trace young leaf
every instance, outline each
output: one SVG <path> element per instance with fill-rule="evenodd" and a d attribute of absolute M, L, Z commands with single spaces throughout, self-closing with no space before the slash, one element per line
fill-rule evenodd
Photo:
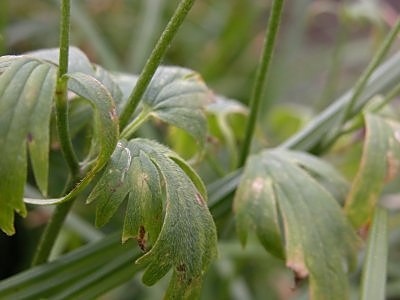
<path fill-rule="evenodd" d="M 372 221 L 372 227 L 369 233 L 366 255 L 363 270 L 361 289 L 361 300 L 385 300 L 386 276 L 388 249 L 388 228 L 387 213 L 385 209 L 377 207 Z"/>
<path fill-rule="evenodd" d="M 73 190 L 63 198 L 49 199 L 35 199 L 25 198 L 24 202 L 39 205 L 45 205 L 56 204 L 68 201 L 82 191 L 92 179 L 104 166 L 110 158 L 117 144 L 119 131 L 118 126 L 118 119 L 113 99 L 107 89 L 97 80 L 93 77 L 82 73 L 73 73 L 64 75 L 69 79 L 68 85 L 69 89 L 83 98 L 89 101 L 93 108 L 94 112 L 94 129 L 96 134 L 92 142 L 98 144 L 100 149 L 94 166 Z"/>
<path fill-rule="evenodd" d="M 142 109 L 145 113 L 170 124 L 185 130 L 197 140 L 200 145 L 204 145 L 207 128 L 206 118 L 204 112 L 206 104 L 211 101 L 212 95 L 198 74 L 191 70 L 177 67 L 159 67 L 142 98 Z"/>
<path fill-rule="evenodd" d="M 123 241 L 134 237 L 142 249 L 148 252 L 136 262 L 147 267 L 142 279 L 146 284 L 151 285 L 158 281 L 173 267 L 172 279 L 167 294 L 167 298 L 189 298 L 198 292 L 201 282 L 201 278 L 216 253 L 216 229 L 206 204 L 205 189 L 200 179 L 188 165 L 169 149 L 155 142 L 144 139 L 135 139 L 128 142 L 124 140 L 120 141 L 105 170 L 102 177 L 89 196 L 88 202 L 97 201 L 96 225 L 104 225 L 115 212 L 124 199 L 128 196 L 128 201 L 123 232 Z"/>
<path fill-rule="evenodd" d="M 275 255 L 286 256 L 286 265 L 294 271 L 296 279 L 310 278 L 310 291 L 311 299 L 348 299 L 348 285 L 343 264 L 343 257 L 348 258 L 351 264 L 357 243 L 357 238 L 350 225 L 344 217 L 337 202 L 302 166 L 307 165 L 310 161 L 303 162 L 300 155 L 293 153 L 299 159 L 299 163 L 293 160 L 293 156 L 278 150 L 265 151 L 260 154 L 250 157 L 244 171 L 242 180 L 238 188 L 234 201 L 234 206 L 237 216 L 237 227 L 242 243 L 246 242 L 247 231 L 249 227 L 253 227 L 265 249 Z"/>
<path fill-rule="evenodd" d="M 385 183 L 393 179 L 398 173 L 400 161 L 400 140 L 399 133 L 400 128 L 398 124 L 386 120 L 378 116 L 367 114 L 365 117 L 366 133 L 362 157 L 359 169 L 352 185 L 351 190 L 346 201 L 345 209 L 348 216 L 355 227 L 358 228 L 366 224 L 370 221 L 378 199 L 381 193 Z"/>
<path fill-rule="evenodd" d="M 50 64 L 31 58 L 15 57 L 0 78 L 0 146 L 0 202 L 0 228 L 9 235 L 14 233 L 13 221 L 14 217 L 14 210 L 23 216 L 27 213 L 23 201 L 22 201 L 27 169 L 26 146 L 28 144 L 32 162 L 32 166 L 36 181 L 43 194 L 46 194 L 47 188 L 49 141 L 49 126 L 52 100 L 55 89 L 56 69 Z"/>

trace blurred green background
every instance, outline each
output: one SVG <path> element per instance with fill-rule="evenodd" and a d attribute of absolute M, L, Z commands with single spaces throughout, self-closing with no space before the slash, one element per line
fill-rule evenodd
<path fill-rule="evenodd" d="M 369 0 L 349 1 L 318 0 L 286 1 L 283 22 L 279 35 L 277 48 L 263 99 L 263 106 L 260 112 L 258 138 L 260 145 L 276 145 L 292 134 L 354 84 L 360 73 L 367 64 L 400 13 L 400 0 Z M 167 53 L 164 64 L 181 66 L 193 69 L 201 74 L 209 87 L 218 94 L 247 103 L 262 46 L 271 0 L 198 0 L 183 25 Z M 175 0 L 72 0 L 72 13 L 71 43 L 84 51 L 92 61 L 111 70 L 136 74 L 140 72 L 157 39 L 179 1 Z M 303 289 L 291 290 L 294 284 L 289 272 L 285 270 L 283 263 L 272 258 L 256 243 L 250 243 L 246 252 L 242 251 L 235 238 L 232 217 L 227 217 L 220 228 L 220 256 L 207 277 L 202 299 L 300 299 L 305 297 Z M 0 54 L 17 54 L 41 48 L 58 47 L 59 0 L 0 0 Z M 27 266 L 43 222 L 48 217 L 48 211 L 36 210 L 25 220 L 18 219 L 18 234 L 10 239 L 0 234 L 0 278 L 7 277 Z M 103 299 L 155 299 L 161 297 L 167 280 L 150 289 L 143 287 L 138 279 L 107 295 Z M 352 144 L 352 152 L 340 159 L 333 157 L 348 177 L 352 176 L 356 170 L 360 148 L 360 144 Z M 63 234 L 59 254 L 82 244 L 86 240 L 67 228 Z M 400 299 L 400 272 L 389 265 L 389 277 L 394 276 L 387 294 L 392 299 Z M 79 205 L 75 210 L 82 218 L 93 224 L 93 209 Z M 113 224 L 102 231 L 108 232 L 118 228 L 117 224 Z M 208 177 L 210 171 L 200 168 L 203 178 Z M 394 249 L 398 249 L 399 238 L 393 238 Z M 398 251 L 394 250 L 390 254 L 396 257 Z M 394 216 L 393 224 L 399 223 Z"/>

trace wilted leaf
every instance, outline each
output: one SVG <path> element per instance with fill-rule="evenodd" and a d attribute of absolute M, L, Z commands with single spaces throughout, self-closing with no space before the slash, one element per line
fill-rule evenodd
<path fill-rule="evenodd" d="M 207 125 L 204 112 L 206 104 L 212 100 L 212 95 L 198 74 L 191 70 L 177 67 L 161 67 L 158 68 L 151 81 L 142 98 L 142 112 L 146 115 L 150 115 L 167 123 L 173 125 L 186 131 L 196 139 L 200 145 L 204 145 L 207 129 Z"/>
<path fill-rule="evenodd" d="M 358 228 L 370 221 L 374 210 L 385 183 L 396 177 L 400 166 L 400 138 L 399 134 L 400 130 L 400 125 L 393 122 L 390 122 L 378 116 L 367 114 L 365 117 L 366 133 L 362 157 L 359 169 L 352 185 L 351 190 L 346 201 L 345 209 L 347 214 L 354 226 Z"/>
<path fill-rule="evenodd" d="M 14 210 L 24 216 L 26 211 L 22 198 L 26 179 L 27 167 L 26 147 L 27 143 L 30 152 L 35 179 L 42 193 L 46 194 L 47 188 L 49 141 L 49 126 L 52 100 L 55 88 L 56 70 L 52 65 L 32 58 L 14 57 L 0 78 L 0 198 L 0 228 L 9 235 L 14 233 L 13 221 L 14 217 Z"/>
<path fill-rule="evenodd" d="M 143 280 L 147 285 L 152 285 L 164 276 L 173 267 L 173 275 L 166 297 L 173 299 L 177 297 L 188 299 L 197 293 L 201 283 L 201 278 L 212 259 L 216 254 L 216 229 L 206 204 L 206 194 L 204 186 L 198 176 L 185 162 L 169 149 L 153 141 L 142 139 L 135 139 L 128 142 L 124 140 L 120 141 L 105 170 L 102 177 L 88 198 L 88 202 L 96 201 L 97 205 L 96 220 L 96 225 L 103 225 L 108 221 L 126 197 L 128 201 L 123 233 L 123 241 L 134 237 L 143 251 L 149 251 L 136 262 L 148 266 L 143 276 Z"/>
<path fill-rule="evenodd" d="M 246 242 L 248 228 L 254 229 L 264 247 L 273 254 L 286 257 L 286 265 L 294 271 L 296 279 L 310 278 L 310 294 L 312 299 L 348 299 L 348 285 L 343 263 L 344 258 L 348 258 L 351 264 L 357 239 L 355 234 L 343 215 L 338 203 L 304 168 L 311 169 L 319 165 L 325 169 L 324 163 L 320 162 L 316 163 L 316 159 L 296 152 L 290 153 L 278 149 L 270 151 L 265 151 L 249 158 L 234 200 L 234 206 L 237 216 L 237 227 L 242 243 Z M 329 174 L 332 170 L 327 169 L 318 175 Z"/>

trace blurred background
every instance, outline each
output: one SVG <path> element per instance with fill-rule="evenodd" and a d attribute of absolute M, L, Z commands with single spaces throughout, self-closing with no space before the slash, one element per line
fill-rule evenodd
<path fill-rule="evenodd" d="M 264 94 L 258 133 L 260 144 L 272 146 L 281 142 L 296 131 L 310 119 L 352 86 L 400 15 L 400 0 L 297 0 L 285 2 L 283 22 L 278 38 L 278 44 Z M 247 104 L 264 37 L 271 1 L 267 0 L 198 0 L 183 25 L 167 53 L 164 64 L 181 66 L 193 69 L 201 74 L 207 84 L 214 92 Z M 72 13 L 71 43 L 84 51 L 92 61 L 110 70 L 135 74 L 139 73 L 159 36 L 179 1 L 175 0 L 72 0 Z M 294 283 L 288 271 L 283 267 L 283 263 L 272 258 L 256 243 L 251 244 L 245 253 L 234 239 L 230 239 L 233 226 L 225 226 L 227 240 L 221 244 L 220 258 L 207 277 L 203 299 L 301 299 L 304 295 L 302 289 L 292 290 Z M 0 54 L 17 54 L 36 49 L 58 47 L 59 0 L 0 0 Z M 47 212 L 41 211 L 33 214 L 26 220 L 18 220 L 19 233 L 12 238 L 7 238 L 0 232 L 0 277 L 4 278 L 26 267 Z M 104 299 L 134 299 L 122 296 L 127 289 L 138 299 L 155 299 L 161 297 L 165 282 L 149 290 L 136 281 L 105 296 Z M 65 231 L 65 243 L 60 253 L 81 245 L 85 241 L 76 233 Z M 354 152 L 342 164 L 345 175 L 353 176 L 358 160 L 354 159 L 360 148 L 356 144 Z M 400 299 L 400 272 L 393 269 L 394 282 L 387 295 L 391 299 Z M 93 213 L 78 207 L 76 212 L 92 223 Z M 104 231 L 114 229 L 112 225 Z M 399 48 L 397 43 L 392 52 Z"/>

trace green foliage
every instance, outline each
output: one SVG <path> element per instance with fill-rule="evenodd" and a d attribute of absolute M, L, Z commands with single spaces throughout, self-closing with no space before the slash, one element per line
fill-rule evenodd
<path fill-rule="evenodd" d="M 397 123 L 389 121 L 375 115 L 365 114 L 366 133 L 363 151 L 359 169 L 355 178 L 350 192 L 346 201 L 346 212 L 353 225 L 358 228 L 370 222 L 378 200 L 385 183 L 394 179 L 398 172 L 400 157 L 400 147 L 398 134 L 399 126 Z"/>
<path fill-rule="evenodd" d="M 23 216 L 26 216 L 26 209 L 22 199 L 27 175 L 27 155 L 26 150 L 27 144 L 31 156 L 34 173 L 39 188 L 46 194 L 47 190 L 49 143 L 49 128 L 52 98 L 55 90 L 56 70 L 52 65 L 32 58 L 6 57 L 1 60 L 4 67 L 4 61 L 8 66 L 1 75 L 0 80 L 1 101 L 0 106 L 0 142 L 2 146 L 0 150 L 0 196 L 0 228 L 6 233 L 10 235 L 15 232 L 13 225 L 14 221 L 14 210 Z"/>
<path fill-rule="evenodd" d="M 388 247 L 388 219 L 387 212 L 384 208 L 378 207 L 375 211 L 372 221 L 372 226 L 369 234 L 367 248 L 366 257 L 364 261 L 363 274 L 361 286 L 361 300 L 368 300 L 370 299 L 381 300 L 385 299 L 386 271 L 387 267 Z"/>
<path fill-rule="evenodd" d="M 348 258 L 349 267 L 354 265 L 354 257 L 357 243 L 357 239 L 350 225 L 343 215 L 337 202 L 330 193 L 314 179 L 310 175 L 315 174 L 335 186 L 342 188 L 344 181 L 330 166 L 314 157 L 301 153 L 277 150 L 265 151 L 250 157 L 245 169 L 235 197 L 234 208 L 237 215 L 237 230 L 242 243 L 246 244 L 248 228 L 254 229 L 260 241 L 267 250 L 280 257 L 285 257 L 286 264 L 295 274 L 296 280 L 301 280 L 310 276 L 310 294 L 312 299 L 346 299 L 348 289 L 342 262 L 344 257 Z"/>
<path fill-rule="evenodd" d="M 189 299 L 199 292 L 202 275 L 206 270 L 212 259 L 216 254 L 216 231 L 213 221 L 206 205 L 207 196 L 203 184 L 194 171 L 188 165 L 169 149 L 153 141 L 142 139 L 134 139 L 128 142 L 124 140 L 120 141 L 116 150 L 104 171 L 103 175 L 89 196 L 88 202 L 96 201 L 96 225 L 101 226 L 108 222 L 124 199 L 128 197 L 122 240 L 126 241 L 130 238 L 136 238 L 141 249 L 147 253 L 136 262 L 148 266 L 143 276 L 144 283 L 152 285 L 165 275 L 172 266 L 174 270 L 173 275 L 167 294 L 169 298 L 185 298 Z"/>
<path fill-rule="evenodd" d="M 113 290 L 110 298 L 158 299 L 164 293 L 166 299 L 194 299 L 215 297 L 238 299 L 303 299 L 307 293 L 311 299 L 348 299 L 359 290 L 362 299 L 381 299 L 385 298 L 386 278 L 398 281 L 397 261 L 388 256 L 389 248 L 398 245 L 388 239 L 388 230 L 398 226 L 397 216 L 379 206 L 399 205 L 385 193 L 398 193 L 399 143 L 398 113 L 386 105 L 400 94 L 400 57 L 397 53 L 381 65 L 400 29 L 400 22 L 394 23 L 387 38 L 382 35 L 386 30 L 382 17 L 372 11 L 381 7 L 377 4 L 318 6 L 311 0 L 287 1 L 279 0 L 257 4 L 241 0 L 196 5 L 192 18 L 171 47 L 171 43 L 195 0 L 181 0 L 139 75 L 130 74 L 126 67 L 132 63 L 142 64 L 158 23 L 175 3 L 158 5 L 160 1 L 144 1 L 147 15 L 156 14 L 159 19 L 141 18 L 144 24 L 130 24 L 141 12 L 135 1 L 102 1 L 101 5 L 61 0 L 60 47 L 28 52 L 22 55 L 0 57 L 0 229 L 8 235 L 14 234 L 14 212 L 25 217 L 28 213 L 24 203 L 32 204 L 26 223 L 43 222 L 44 205 L 57 204 L 34 255 L 33 267 L 0 282 L 0 299 L 94 299 L 131 280 L 142 271 L 142 284 L 137 277 L 125 290 Z M 336 44 L 314 52 L 299 39 L 307 32 L 307 41 L 316 39 L 313 23 L 322 15 L 331 14 L 341 23 Z M 102 239 L 84 246 L 61 228 L 72 204 L 81 217 L 95 216 L 95 228 L 88 225 L 84 231 Z M 1 52 L 8 42 L 18 49 L 54 46 L 36 26 L 28 29 L 41 35 L 36 44 L 18 46 L 14 25 L 0 22 Z M 368 51 L 343 51 L 344 44 L 353 47 L 353 24 L 361 27 L 359 35 L 365 38 L 363 26 L 377 33 L 374 40 L 377 54 L 370 58 Z M 335 49 L 322 96 L 318 95 L 319 86 L 307 69 L 326 68 L 318 54 L 331 46 Z M 348 87 L 349 77 L 356 85 L 302 127 L 314 110 L 308 107 L 312 97 L 324 100 L 314 106 L 321 108 L 332 94 Z M 283 10 L 287 8 L 292 13 L 279 42 L 279 60 L 270 64 Z M 271 13 L 259 64 L 255 53 L 260 45 L 261 32 L 257 22 L 267 9 Z M 86 51 L 69 46 L 70 4 L 72 12 L 72 40 Z M 139 28 L 143 40 L 130 42 L 131 28 Z M 197 69 L 199 73 L 183 67 L 159 65 L 165 56 L 168 63 L 188 65 Z M 74 218 L 76 236 L 82 236 L 82 220 Z M 356 82 L 353 74 L 368 60 L 368 66 Z M 365 263 L 362 274 L 355 268 L 356 256 Z M 336 168 L 345 162 L 341 169 L 351 169 L 345 180 Z M 296 106 L 285 103 L 273 108 L 274 101 L 296 101 Z M 118 20 L 109 16 L 127 10 L 126 16 Z M 360 241 L 368 235 L 365 258 Z M 242 251 L 233 230 L 235 226 L 241 243 L 248 246 Z M 38 6 L 40 13 L 57 0 Z M 47 17 L 48 32 L 57 26 Z M 218 92 L 216 97 L 199 74 Z M 264 92 L 267 71 L 274 75 L 268 77 L 268 89 Z M 363 153 L 351 149 L 363 143 Z M 293 80 L 296 67 L 299 73 L 298 84 Z M 230 98 L 249 100 L 248 106 Z M 304 18 L 304 7 L 310 8 L 311 14 Z M 105 234 L 118 228 L 122 234 Z M 367 26 L 358 22 L 359 18 L 368 20 Z M 260 243 L 248 237 L 254 232 Z M 10 1 L 11 12 L 19 6 Z M 394 181 L 389 189 L 384 189 L 388 181 Z M 365 42 L 355 49 L 367 49 Z M 125 52 L 132 44 L 135 51 Z"/>

